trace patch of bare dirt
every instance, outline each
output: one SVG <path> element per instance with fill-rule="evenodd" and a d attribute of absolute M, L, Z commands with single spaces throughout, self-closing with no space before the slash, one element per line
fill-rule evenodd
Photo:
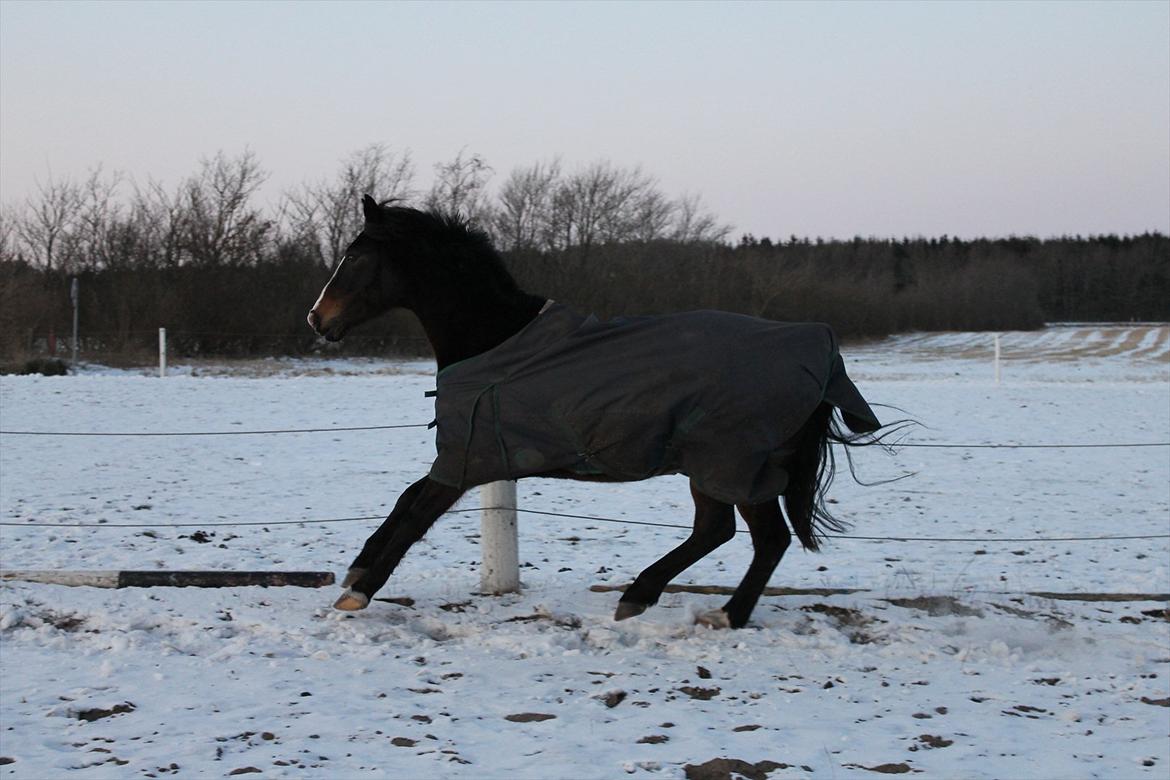
<path fill-rule="evenodd" d="M 960 616 L 983 617 L 983 612 L 979 609 L 962 604 L 957 598 L 949 596 L 923 596 L 912 598 L 889 598 L 884 600 L 895 606 L 924 611 L 933 617 L 954 615 Z"/>
<path fill-rule="evenodd" d="M 924 747 L 934 749 L 947 747 L 953 744 L 953 740 L 946 739 L 940 736 L 927 734 L 922 734 L 917 739 Z"/>
<path fill-rule="evenodd" d="M 75 632 L 85 624 L 85 618 L 75 614 L 48 612 L 43 617 L 44 620 L 58 629 L 67 632 Z"/>
<path fill-rule="evenodd" d="M 1002 714 L 1011 716 L 1024 717 L 1030 719 L 1039 719 L 1043 715 L 1051 715 L 1052 713 L 1046 709 L 1027 705 L 1016 705 L 1009 710 L 1005 710 L 1001 711 Z"/>
<path fill-rule="evenodd" d="M 580 628 L 581 624 L 580 618 L 570 615 L 554 615 L 549 613 L 539 612 L 528 615 L 521 615 L 506 619 L 501 622 L 524 622 L 547 621 L 558 627 L 568 629 L 575 629 Z"/>
<path fill-rule="evenodd" d="M 126 701 L 125 703 L 116 705 L 109 709 L 97 708 L 92 708 L 78 711 L 76 714 L 77 719 L 90 722 L 115 715 L 132 712 L 137 708 L 134 704 Z"/>
<path fill-rule="evenodd" d="M 776 770 L 790 768 L 794 765 L 764 760 L 756 763 L 750 763 L 741 759 L 727 758 L 715 758 L 701 764 L 688 764 L 684 766 L 685 777 L 689 780 L 732 780 L 733 776 L 741 776 L 750 780 L 766 780 L 767 774 Z M 812 772 L 812 767 L 803 766 L 799 767 L 807 772 Z"/>
<path fill-rule="evenodd" d="M 347 363 L 331 364 L 327 361 L 300 360 L 296 361 L 269 358 L 247 359 L 215 358 L 185 358 L 171 366 L 180 370 L 188 366 L 192 376 L 207 377 L 265 378 L 274 377 L 367 376 L 386 376 L 420 374 L 425 371 L 412 365 L 394 362 L 352 359 Z M 149 355 L 130 362 L 122 361 L 128 368 L 151 364 Z M 107 364 L 114 365 L 112 361 L 106 360 Z"/>
<path fill-rule="evenodd" d="M 875 623 L 882 623 L 886 621 L 865 614 L 859 610 L 820 603 L 802 606 L 800 611 L 822 614 L 833 619 L 839 629 L 855 644 L 868 644 L 875 641 L 875 637 L 865 629 Z"/>
<path fill-rule="evenodd" d="M 65 632 L 72 633 L 83 629 L 86 624 L 86 617 L 75 613 L 65 612 L 59 612 L 49 609 L 40 609 L 20 614 L 15 622 L 5 629 L 6 631 L 21 627 L 38 628 L 46 624 Z M 87 633 L 100 633 L 95 629 L 86 629 Z"/>
<path fill-rule="evenodd" d="M 858 764 L 843 764 L 845 767 L 862 769 L 873 772 L 888 774 L 918 773 L 924 770 L 915 769 L 904 763 L 887 763 L 874 766 L 866 766 Z"/>
<path fill-rule="evenodd" d="M 505 716 L 505 719 L 511 722 L 523 723 L 532 722 L 539 722 L 557 718 L 552 714 L 525 712 L 527 713 L 523 713 L 513 714 Z"/>
<path fill-rule="evenodd" d="M 721 688 L 717 687 L 682 686 L 676 689 L 692 698 L 702 700 L 708 700 L 720 694 Z"/>
<path fill-rule="evenodd" d="M 1052 630 L 1064 630 L 1072 627 L 1072 623 L 1055 614 L 1028 610 L 1013 606 L 995 603 L 988 605 L 1000 611 L 1022 618 L 1037 620 L 1043 620 Z"/>
<path fill-rule="evenodd" d="M 594 697 L 601 700 L 609 708 L 615 707 L 627 698 L 627 693 L 623 690 L 613 690 L 601 695 Z"/>

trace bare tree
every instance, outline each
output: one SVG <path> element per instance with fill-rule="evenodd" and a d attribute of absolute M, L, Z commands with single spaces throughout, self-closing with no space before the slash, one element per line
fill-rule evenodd
<path fill-rule="evenodd" d="M 332 268 L 340 261 L 347 245 L 362 228 L 363 220 L 360 205 L 361 196 L 367 194 L 380 200 L 408 200 L 414 197 L 414 166 L 409 150 L 396 155 L 383 143 L 373 143 L 343 158 L 335 180 L 303 185 L 297 190 L 285 194 L 285 219 L 295 237 L 306 241 L 313 249 L 321 263 Z"/>
<path fill-rule="evenodd" d="M 632 205 L 629 229 L 627 235 L 628 239 L 647 242 L 663 238 L 667 236 L 678 207 L 676 202 L 671 200 L 656 188 L 648 188 L 637 197 Z"/>
<path fill-rule="evenodd" d="M 696 242 L 713 243 L 723 241 L 732 230 L 732 225 L 720 223 L 713 213 L 704 210 L 701 204 L 701 197 L 697 194 L 685 194 L 676 203 L 674 222 L 670 237 L 681 242 Z"/>
<path fill-rule="evenodd" d="M 602 224 L 608 217 L 611 224 L 613 215 L 609 213 L 618 183 L 619 172 L 606 160 L 592 164 L 570 176 L 562 186 L 559 200 L 562 208 L 567 207 L 565 234 L 572 244 L 588 250 L 600 236 Z"/>
<path fill-rule="evenodd" d="M 140 267 L 175 267 L 182 261 L 186 226 L 184 199 L 184 188 L 180 187 L 174 194 L 169 193 L 160 182 L 149 180 L 143 188 L 136 186 L 130 209 L 130 219 L 140 230 L 142 237 L 140 254 L 132 263 Z"/>
<path fill-rule="evenodd" d="M 498 205 L 492 216 L 493 231 L 502 248 L 508 250 L 541 248 L 545 244 L 553 209 L 553 198 L 561 175 L 559 158 L 547 163 L 537 163 L 529 167 L 513 169 L 501 187 L 498 196 Z"/>
<path fill-rule="evenodd" d="M 564 250 L 574 245 L 576 237 L 576 227 L 578 220 L 578 203 L 573 190 L 566 181 L 562 180 L 557 182 L 552 198 L 550 211 L 541 231 L 543 247 L 547 250 Z"/>
<path fill-rule="evenodd" d="M 17 228 L 19 217 L 13 210 L 6 206 L 0 206 L 0 262 L 14 261 L 20 258 L 20 252 Z"/>
<path fill-rule="evenodd" d="M 101 166 L 97 166 L 80 187 L 75 232 L 73 237 L 75 260 L 82 267 L 93 268 L 109 266 L 121 262 L 123 253 L 118 250 L 115 235 L 119 230 L 123 206 L 116 199 L 123 177 L 118 171 L 108 176 L 103 174 Z"/>
<path fill-rule="evenodd" d="M 472 221 L 486 225 L 490 223 L 486 187 L 493 170 L 479 154 L 466 154 L 466 149 L 461 149 L 453 160 L 447 163 L 439 163 L 434 166 L 436 177 L 424 201 L 426 208 L 448 215 L 460 215 Z"/>
<path fill-rule="evenodd" d="M 246 150 L 236 158 L 229 158 L 221 151 L 211 158 L 202 160 L 200 172 L 187 181 L 182 189 L 183 205 L 186 213 L 183 232 L 184 248 L 193 263 L 200 265 L 240 264 L 254 262 L 263 250 L 265 235 L 272 225 L 249 201 L 267 177 L 253 152 Z"/>
<path fill-rule="evenodd" d="M 604 193 L 601 201 L 598 226 L 601 240 L 607 242 L 621 242 L 633 239 L 639 219 L 640 205 L 656 192 L 656 184 L 653 178 L 643 173 L 639 166 L 631 169 L 619 168 L 614 169 L 609 191 Z"/>
<path fill-rule="evenodd" d="M 649 241 L 662 237 L 673 213 L 674 205 L 658 188 L 656 180 L 636 166 L 635 168 L 615 169 L 612 189 L 604 200 L 600 223 L 602 239 L 608 242 Z"/>
<path fill-rule="evenodd" d="M 26 210 L 16 229 L 18 235 L 28 251 L 33 262 L 49 270 L 53 270 L 67 260 L 66 245 L 76 227 L 77 212 L 81 201 L 81 191 L 78 185 L 70 179 L 55 180 L 51 176 L 46 183 L 37 182 L 37 193 L 26 200 Z"/>
<path fill-rule="evenodd" d="M 557 187 L 546 233 L 549 237 L 547 248 L 553 249 L 579 246 L 586 249 L 598 242 L 618 242 L 630 240 L 650 240 L 661 236 L 673 210 L 673 206 L 658 189 L 655 180 L 638 168 L 619 168 L 605 160 L 591 164 L 562 180 Z"/>

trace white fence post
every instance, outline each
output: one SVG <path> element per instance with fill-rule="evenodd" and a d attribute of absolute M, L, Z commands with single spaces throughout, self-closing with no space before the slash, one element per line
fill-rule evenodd
<path fill-rule="evenodd" d="M 158 332 L 159 342 L 159 378 L 165 378 L 166 374 L 166 329 L 161 327 Z"/>
<path fill-rule="evenodd" d="M 497 481 L 481 487 L 481 500 L 483 508 L 481 522 L 481 547 L 483 561 L 481 571 L 481 590 L 486 593 L 497 594 L 519 591 L 518 533 L 516 512 L 517 492 L 515 481 Z"/>
<path fill-rule="evenodd" d="M 994 362 L 995 384 L 1000 386 L 1001 378 L 1001 335 L 997 333 L 994 338 Z"/>

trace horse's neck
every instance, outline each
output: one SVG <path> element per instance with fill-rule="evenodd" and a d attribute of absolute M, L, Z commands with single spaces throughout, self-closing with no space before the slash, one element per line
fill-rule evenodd
<path fill-rule="evenodd" d="M 414 307 L 434 352 L 439 371 L 447 366 L 491 349 L 511 337 L 537 316 L 546 302 L 543 297 L 518 292 L 513 299 L 492 301 L 470 298 L 466 300 L 447 300 L 434 304 Z"/>

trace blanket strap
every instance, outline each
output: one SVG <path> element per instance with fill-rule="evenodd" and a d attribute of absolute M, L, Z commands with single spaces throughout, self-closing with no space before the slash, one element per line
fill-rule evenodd
<path fill-rule="evenodd" d="M 438 392 L 437 388 L 433 390 L 424 391 L 424 397 L 430 398 L 431 397 L 437 397 Z M 427 429 L 429 430 L 437 427 L 437 418 L 435 418 L 427 424 Z"/>
<path fill-rule="evenodd" d="M 471 407 L 471 412 L 469 417 L 462 461 L 462 468 L 459 487 L 463 489 L 466 485 L 466 476 L 468 464 L 468 458 L 475 428 L 475 422 L 480 402 L 485 394 L 491 393 L 494 419 L 494 433 L 504 467 L 511 474 L 500 422 L 498 385 L 493 383 L 486 386 L 476 395 Z"/>

